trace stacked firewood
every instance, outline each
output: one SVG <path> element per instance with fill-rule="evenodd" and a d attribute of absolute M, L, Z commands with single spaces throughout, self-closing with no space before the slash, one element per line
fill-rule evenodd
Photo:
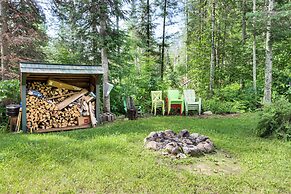
<path fill-rule="evenodd" d="M 62 101 L 67 97 L 73 94 L 73 93 L 66 89 L 53 87 L 52 86 L 48 86 L 45 82 L 28 82 L 27 86 L 28 90 L 34 90 L 39 92 L 45 97 L 49 100 L 51 100 L 56 103 L 58 103 Z"/>
<path fill-rule="evenodd" d="M 78 125 L 78 118 L 84 115 L 82 111 L 84 111 L 84 102 L 85 96 L 78 98 L 69 104 L 60 108 L 60 104 L 61 104 L 68 98 L 79 92 L 66 89 L 49 86 L 44 82 L 28 82 L 27 85 L 26 108 L 27 106 L 27 126 L 30 131 L 36 131 L 40 129 L 49 130 L 47 129 L 56 128 L 73 127 Z M 85 117 L 90 113 L 85 113 Z"/>

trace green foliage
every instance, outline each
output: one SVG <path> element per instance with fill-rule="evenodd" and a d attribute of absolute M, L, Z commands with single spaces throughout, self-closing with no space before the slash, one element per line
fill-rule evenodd
<path fill-rule="evenodd" d="M 217 99 L 212 99 L 203 101 L 203 110 L 208 111 L 210 111 L 214 113 L 215 114 L 227 114 L 234 113 L 243 112 L 244 108 L 240 103 L 241 102 L 236 101 L 232 102 L 226 101 L 222 101 L 216 98 Z"/>
<path fill-rule="evenodd" d="M 20 99 L 20 87 L 19 80 L 3 80 L 5 81 L 0 81 L 0 101 L 3 101 L 5 99 L 10 99 L 14 101 L 14 102 L 18 102 Z"/>
<path fill-rule="evenodd" d="M 232 84 L 230 84 L 220 89 L 216 89 L 215 91 L 215 95 L 212 99 L 206 100 L 203 103 L 204 110 L 209 110 L 216 114 L 229 113 L 236 113 L 240 112 L 241 113 L 247 111 L 253 111 L 261 107 L 261 105 L 259 101 L 260 97 L 257 95 L 255 93 L 250 85 L 246 85 L 243 89 L 240 84 L 236 83 Z"/>
<path fill-rule="evenodd" d="M 273 104 L 265 106 L 262 113 L 261 112 L 261 117 L 256 130 L 257 130 L 257 134 L 261 137 L 267 137 L 274 136 L 280 139 L 289 140 L 291 140 L 291 103 L 287 100 L 284 98 L 280 98 L 280 99 L 273 103 Z"/>
<path fill-rule="evenodd" d="M 0 125 L 3 121 L 3 123 L 7 122 L 6 113 L 5 115 L 6 109 L 6 105 L 10 103 L 19 103 L 20 99 L 20 85 L 18 80 L 3 80 L 5 81 L 0 81 Z"/>

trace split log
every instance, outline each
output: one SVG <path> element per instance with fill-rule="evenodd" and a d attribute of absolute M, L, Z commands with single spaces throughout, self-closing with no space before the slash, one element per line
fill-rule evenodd
<path fill-rule="evenodd" d="M 84 89 L 82 91 L 76 94 L 75 94 L 72 96 L 66 99 L 62 102 L 57 105 L 56 107 L 60 110 L 61 110 L 66 107 L 73 102 L 79 98 L 83 96 L 87 93 L 88 93 L 88 90 Z"/>
<path fill-rule="evenodd" d="M 80 91 L 83 89 L 81 88 L 80 88 L 76 86 L 75 86 L 65 83 L 53 80 L 48 80 L 47 85 L 52 86 L 63 89 L 63 88 L 66 89 L 76 91 Z"/>

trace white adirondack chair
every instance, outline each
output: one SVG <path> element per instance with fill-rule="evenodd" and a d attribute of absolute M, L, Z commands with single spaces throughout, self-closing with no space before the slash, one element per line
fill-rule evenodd
<path fill-rule="evenodd" d="M 198 101 L 196 101 L 196 97 L 195 92 L 194 90 L 188 89 L 189 90 L 184 90 L 183 93 L 184 93 L 185 109 L 186 115 L 188 115 L 188 111 L 191 110 L 198 110 L 199 115 L 201 114 L 201 110 L 202 102 L 201 98 L 198 98 Z"/>

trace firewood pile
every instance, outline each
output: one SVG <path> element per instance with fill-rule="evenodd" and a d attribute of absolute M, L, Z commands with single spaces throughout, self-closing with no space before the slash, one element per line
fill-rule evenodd
<path fill-rule="evenodd" d="M 94 93 L 88 91 L 88 90 L 80 88 L 64 83 L 52 80 L 48 80 L 47 82 L 28 82 L 27 85 L 26 108 L 27 106 L 27 127 L 31 132 L 35 131 L 44 130 L 48 130 L 56 128 L 73 128 L 79 126 L 91 124 L 95 126 L 96 122 L 95 113 L 95 102 L 91 102 L 95 99 Z"/>

